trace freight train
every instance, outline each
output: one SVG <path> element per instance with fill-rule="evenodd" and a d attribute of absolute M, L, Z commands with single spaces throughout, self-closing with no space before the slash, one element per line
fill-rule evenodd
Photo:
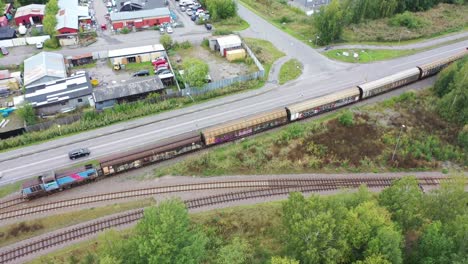
<path fill-rule="evenodd" d="M 24 183 L 21 190 L 22 196 L 27 199 L 66 189 L 85 182 L 106 177 L 175 157 L 204 148 L 245 137 L 263 131 L 345 106 L 417 81 L 435 74 L 451 63 L 468 55 L 468 47 L 462 51 L 452 56 L 413 68 L 376 80 L 359 85 L 351 88 L 270 111 L 204 129 L 199 132 L 195 131 L 183 134 L 163 140 L 138 148 L 122 152 L 98 159 L 98 164 L 81 167 L 66 171 L 49 172 Z"/>

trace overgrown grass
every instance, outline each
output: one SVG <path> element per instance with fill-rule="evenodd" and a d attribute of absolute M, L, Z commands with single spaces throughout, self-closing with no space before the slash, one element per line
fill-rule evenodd
<path fill-rule="evenodd" d="M 19 190 L 21 186 L 24 181 L 19 181 L 17 182 L 5 185 L 0 187 L 0 198 L 6 197 L 7 196 L 18 191 Z"/>
<path fill-rule="evenodd" d="M 281 222 L 281 201 L 247 206 L 240 206 L 200 213 L 190 215 L 193 222 L 200 224 L 202 228 L 208 236 L 211 242 L 206 258 L 207 263 L 213 263 L 219 247 L 223 245 L 234 237 L 239 236 L 246 240 L 252 248 L 255 263 L 267 263 L 272 256 L 280 254 L 284 248 L 281 243 L 281 237 L 283 230 Z M 88 241 L 82 242 L 38 258 L 28 263 L 33 264 L 53 263 L 56 264 L 75 263 L 71 260 L 83 260 L 82 263 L 94 263 L 85 259 L 96 259 L 98 239 L 93 239 Z M 133 233 L 133 228 L 118 232 L 123 236 Z"/>
<path fill-rule="evenodd" d="M 265 75 L 264 79 L 267 80 L 272 64 L 278 59 L 286 55 L 285 53 L 277 49 L 271 42 L 259 39 L 249 38 L 244 38 L 244 40 L 260 62 L 261 62 L 263 66 L 265 71 Z"/>
<path fill-rule="evenodd" d="M 468 5 L 439 4 L 438 6 L 427 11 L 414 13 L 416 17 L 426 22 L 419 27 L 409 29 L 405 27 L 393 26 L 391 24 L 392 18 L 380 19 L 346 27 L 342 37 L 345 42 L 355 42 L 359 43 L 368 42 L 375 42 L 397 44 L 400 42 L 406 44 L 405 40 L 418 40 L 418 41 L 468 29 Z"/>
<path fill-rule="evenodd" d="M 323 54 L 332 59 L 341 61 L 345 62 L 356 63 L 368 63 L 372 62 L 385 60 L 411 55 L 421 51 L 421 50 L 417 49 L 405 50 L 392 50 L 370 49 L 338 49 L 334 50 L 330 50 L 325 52 Z M 349 56 L 344 56 L 343 52 L 347 52 Z M 354 54 L 358 54 L 358 57 L 354 57 Z"/>
<path fill-rule="evenodd" d="M 283 84 L 289 81 L 297 79 L 302 73 L 303 67 L 302 63 L 300 62 L 296 59 L 291 59 L 282 65 L 279 74 L 279 84 Z"/>
<path fill-rule="evenodd" d="M 94 62 L 87 64 L 76 66 L 75 66 L 70 69 L 85 69 L 94 68 L 96 67 L 96 63 L 94 60 Z"/>
<path fill-rule="evenodd" d="M 158 177 L 164 175 L 197 175 L 208 176 L 217 175 L 302 173 L 321 172 L 372 172 L 402 170 L 417 170 L 440 169 L 443 162 L 448 161 L 462 167 L 468 167 L 468 156 L 457 143 L 457 136 L 462 127 L 442 120 L 433 109 L 433 97 L 426 93 L 417 94 L 408 92 L 379 104 L 352 110 L 347 117 L 352 122 L 343 122 L 340 118 L 341 114 L 330 116 L 325 115 L 322 120 L 291 124 L 276 131 L 267 133 L 232 144 L 223 146 L 208 152 L 161 169 L 153 176 Z M 398 137 L 401 137 L 395 159 L 391 159 Z M 406 124 L 406 132 L 399 136 L 401 124 Z"/>
<path fill-rule="evenodd" d="M 213 22 L 213 26 L 216 31 L 220 30 L 221 31 L 241 31 L 246 29 L 250 27 L 250 26 L 247 21 L 244 20 L 238 16 L 237 16 L 222 20 L 218 22 Z"/>
<path fill-rule="evenodd" d="M 125 70 L 127 71 L 134 72 L 142 70 L 148 70 L 150 74 L 150 75 L 154 75 L 154 72 L 152 63 L 149 61 L 147 62 L 133 63 L 129 63 L 125 65 Z"/>
<path fill-rule="evenodd" d="M 154 199 L 146 199 L 131 202 L 121 203 L 100 207 L 93 207 L 88 209 L 50 216 L 38 219 L 25 221 L 0 227 L 0 247 L 12 244 L 17 242 L 23 240 L 66 227 L 102 217 L 113 214 L 126 211 L 133 209 L 146 207 L 155 204 Z"/>

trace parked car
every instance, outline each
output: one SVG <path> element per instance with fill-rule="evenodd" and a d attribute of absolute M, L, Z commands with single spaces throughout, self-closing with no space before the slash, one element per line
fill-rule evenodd
<path fill-rule="evenodd" d="M 192 22 L 193 21 L 196 21 L 197 17 L 194 13 L 191 17 Z"/>
<path fill-rule="evenodd" d="M 212 28 L 212 24 L 208 23 L 206 23 L 204 24 L 206 29 L 209 30 L 213 29 Z"/>
<path fill-rule="evenodd" d="M 164 59 L 157 59 L 152 61 L 152 65 L 155 66 L 163 64 L 167 64 L 167 61 Z"/>
<path fill-rule="evenodd" d="M 72 160 L 83 157 L 91 155 L 90 154 L 90 150 L 86 148 L 81 148 L 69 152 L 69 158 Z"/>
<path fill-rule="evenodd" d="M 142 70 L 138 71 L 132 74 L 132 77 L 143 76 L 148 76 L 150 74 L 148 70 Z"/>
<path fill-rule="evenodd" d="M 5 55 L 5 56 L 9 54 L 9 52 L 6 47 L 0 47 L 0 49 L 3 55 Z"/>
<path fill-rule="evenodd" d="M 192 16 L 194 13 L 192 9 L 187 9 L 186 11 L 187 15 Z"/>
<path fill-rule="evenodd" d="M 160 68 L 154 71 L 156 72 L 153 72 L 157 75 L 162 74 L 160 73 L 167 71 L 171 71 L 168 69 L 163 67 L 161 68 Z"/>
<path fill-rule="evenodd" d="M 159 30 L 162 35 L 163 33 L 164 35 L 165 31 L 164 27 L 160 26 Z"/>
<path fill-rule="evenodd" d="M 326 46 L 324 50 L 326 51 L 332 49 L 332 47 L 330 46 Z"/>
<path fill-rule="evenodd" d="M 173 32 L 172 26 L 171 28 L 170 26 L 166 28 L 167 33 L 172 34 L 170 33 L 174 33 Z"/>
<path fill-rule="evenodd" d="M 37 43 L 36 44 L 36 48 L 38 49 L 42 49 L 43 47 L 43 42 L 39 42 Z"/>
<path fill-rule="evenodd" d="M 186 8 L 183 6 L 181 6 L 180 9 L 183 13 L 184 12 L 186 11 Z"/>
<path fill-rule="evenodd" d="M 171 70 L 167 69 L 159 72 L 158 73 L 157 75 L 159 76 L 160 75 L 171 74 L 172 73 Z"/>
<path fill-rule="evenodd" d="M 155 69 L 158 69 L 164 67 L 169 69 L 169 64 L 167 63 L 163 64 L 159 64 L 155 66 Z"/>

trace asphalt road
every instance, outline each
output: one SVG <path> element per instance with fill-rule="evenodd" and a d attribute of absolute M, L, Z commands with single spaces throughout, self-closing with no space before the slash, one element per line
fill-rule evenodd
<path fill-rule="evenodd" d="M 305 64 L 304 73 L 300 78 L 285 86 L 267 85 L 263 88 L 258 90 L 230 96 L 178 110 L 123 123 L 86 132 L 76 135 L 6 152 L 0 154 L 0 171 L 4 174 L 0 185 L 31 177 L 41 172 L 56 168 L 68 166 L 85 161 L 86 159 L 77 160 L 73 162 L 68 159 L 67 153 L 72 149 L 82 147 L 89 147 L 92 153 L 89 159 L 95 159 L 109 154 L 144 145 L 154 141 L 236 119 L 260 112 L 269 110 L 350 87 L 371 80 L 454 54 L 468 46 L 468 41 L 464 41 L 406 57 L 388 61 L 362 65 L 338 63 L 327 59 L 319 54 L 314 50 L 284 33 L 275 27 L 260 19 L 244 8 L 239 5 L 239 12 L 243 18 L 247 20 L 252 27 L 245 35 L 254 34 L 261 34 L 254 37 L 264 38 L 272 42 L 291 57 L 296 57 Z"/>

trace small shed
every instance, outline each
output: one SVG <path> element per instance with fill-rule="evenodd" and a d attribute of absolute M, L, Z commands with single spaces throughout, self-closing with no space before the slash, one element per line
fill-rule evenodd
<path fill-rule="evenodd" d="M 242 41 L 239 36 L 235 35 L 228 35 L 226 36 L 218 37 L 214 37 L 210 39 L 210 43 L 209 44 L 211 49 L 220 52 L 221 56 L 226 56 L 226 52 L 229 50 L 238 49 L 242 47 Z"/>
<path fill-rule="evenodd" d="M 245 58 L 246 54 L 245 49 L 241 48 L 241 49 L 230 50 L 226 51 L 226 59 L 229 61 L 240 60 Z"/>

